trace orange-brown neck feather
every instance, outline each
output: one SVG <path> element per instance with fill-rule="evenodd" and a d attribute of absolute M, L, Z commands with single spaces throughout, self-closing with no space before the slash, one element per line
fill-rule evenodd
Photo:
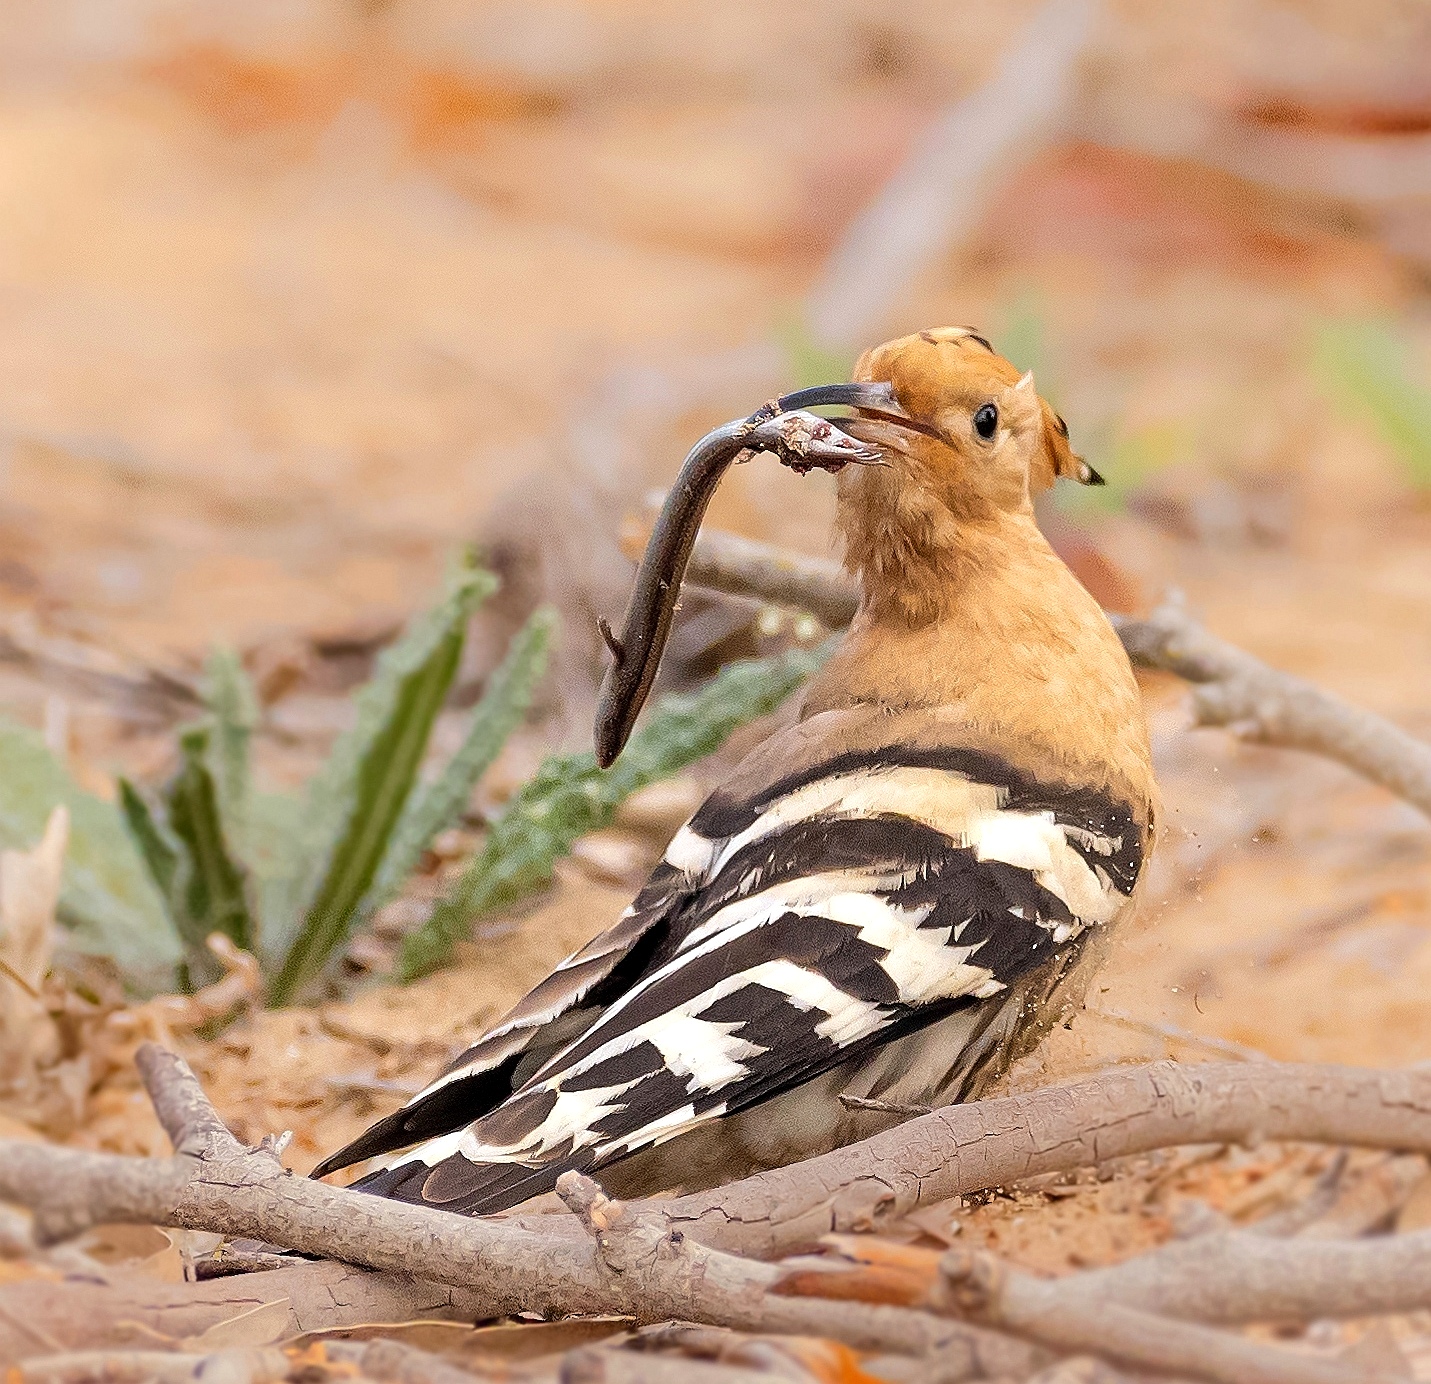
<path fill-rule="evenodd" d="M 994 751 L 1028 770 L 1118 790 L 1151 814 L 1156 798 L 1142 701 L 1126 653 L 1099 605 L 1044 540 L 1027 499 L 1006 510 L 974 486 L 951 497 L 918 482 L 916 469 L 866 468 L 842 483 L 839 515 L 848 565 L 862 580 L 862 606 L 840 650 L 808 691 L 801 714 L 872 703 L 896 710 L 923 708 L 935 713 L 946 739 Z"/>

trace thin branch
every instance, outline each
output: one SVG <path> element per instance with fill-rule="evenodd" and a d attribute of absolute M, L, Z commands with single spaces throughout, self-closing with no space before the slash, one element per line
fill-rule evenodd
<path fill-rule="evenodd" d="M 1134 662 L 1171 672 L 1198 685 L 1192 700 L 1200 725 L 1226 727 L 1247 740 L 1320 754 L 1338 761 L 1403 798 L 1431 817 L 1431 747 L 1374 713 L 1349 704 L 1305 680 L 1274 669 L 1249 654 L 1207 633 L 1178 603 L 1168 601 L 1144 621 L 1114 616 L 1115 625 Z"/>
<path fill-rule="evenodd" d="M 718 530 L 703 530 L 699 535 L 685 573 L 688 584 L 735 595 L 746 596 L 811 612 L 831 630 L 850 624 L 858 605 L 858 590 L 836 561 L 816 558 Z"/>
<path fill-rule="evenodd" d="M 858 586 L 845 574 L 838 563 L 712 529 L 704 529 L 698 534 L 686 572 L 686 581 L 697 586 L 808 610 L 834 630 L 849 624 L 859 606 Z"/>
<path fill-rule="evenodd" d="M 1267 1053 L 1243 1044 L 1209 1035 L 1200 1034 L 1181 1026 L 1151 1021 L 1112 1010 L 1085 1008 L 1083 1012 L 1090 1017 L 1145 1035 L 1183 1046 L 1195 1048 L 1237 1061 L 1267 1062 L 1272 1060 Z"/>
<path fill-rule="evenodd" d="M 1341 1361 L 1292 1352 L 1228 1333 L 1157 1316 L 1090 1293 L 1080 1277 L 1044 1281 L 998 1262 L 987 1254 L 955 1249 L 944 1255 L 942 1291 L 936 1291 L 936 1302 L 954 1314 L 1017 1333 L 1064 1353 L 1089 1352 L 1133 1367 L 1231 1384 L 1392 1384 L 1388 1377 Z"/>
<path fill-rule="evenodd" d="M 1175 601 L 1166 601 L 1146 619 L 1110 615 L 1131 660 L 1139 666 L 1169 672 L 1194 683 L 1193 704 L 1199 725 L 1225 727 L 1245 739 L 1330 757 L 1400 796 L 1431 817 L 1431 747 L 1373 712 L 1352 705 L 1305 680 L 1273 668 L 1248 653 L 1208 633 Z M 853 584 L 827 562 L 714 532 L 699 535 L 689 567 L 692 582 L 731 593 L 806 607 L 834 628 L 849 622 L 858 602 Z"/>
<path fill-rule="evenodd" d="M 846 1094 L 840 1094 L 839 1101 L 847 1110 L 896 1115 L 907 1118 L 922 1116 L 932 1113 L 933 1107 L 921 1104 L 894 1103 L 876 1099 L 858 1097 Z"/>

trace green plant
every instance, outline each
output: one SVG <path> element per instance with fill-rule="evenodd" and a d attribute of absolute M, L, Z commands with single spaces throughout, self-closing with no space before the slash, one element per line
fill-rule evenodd
<path fill-rule="evenodd" d="M 1431 391 L 1411 343 L 1394 326 L 1386 321 L 1349 319 L 1322 324 L 1313 335 L 1312 360 L 1317 375 L 1332 397 L 1352 414 L 1370 423 L 1390 446 L 1411 484 L 1420 490 L 1431 489 Z"/>
<path fill-rule="evenodd" d="M 739 726 L 774 709 L 824 660 L 826 649 L 793 650 L 777 657 L 729 664 L 704 688 L 690 696 L 668 695 L 654 706 L 614 765 L 603 772 L 589 753 L 550 756 L 511 800 L 492 825 L 484 846 L 421 928 L 408 937 L 399 960 L 398 976 L 410 980 L 442 965 L 475 918 L 508 905 L 550 881 L 554 865 L 578 837 L 609 823 L 620 803 L 635 790 L 666 777 L 717 748 Z"/>
<path fill-rule="evenodd" d="M 240 661 L 228 650 L 214 653 L 205 671 L 206 718 L 179 733 L 180 767 L 166 785 L 152 792 L 121 780 L 120 813 L 168 920 L 180 985 L 201 986 L 216 974 L 205 940 L 216 931 L 260 956 L 271 1005 L 287 1005 L 310 989 L 351 936 L 399 892 L 435 836 L 460 818 L 473 789 L 522 718 L 545 665 L 557 618 L 544 607 L 519 632 L 472 712 L 460 747 L 426 783 L 420 778 L 433 728 L 456 675 L 470 615 L 496 584 L 490 575 L 468 564 L 454 574 L 437 606 L 417 618 L 379 660 L 372 680 L 355 695 L 355 720 L 301 796 L 258 792 L 250 773 L 250 741 L 257 722 L 256 702 Z M 513 797 L 455 886 L 401 952 L 399 976 L 408 979 L 441 965 L 475 916 L 509 904 L 550 881 L 554 862 L 582 834 L 605 824 L 626 795 L 716 749 L 737 726 L 779 704 L 818 663 L 821 654 L 796 651 L 780 657 L 730 666 L 693 697 L 667 697 L 655 706 L 615 767 L 602 773 L 590 754 L 553 755 Z"/>
<path fill-rule="evenodd" d="M 435 835 L 459 819 L 472 789 L 522 717 L 544 667 L 555 624 L 554 612 L 539 609 L 522 629 L 473 712 L 461 746 L 429 784 L 419 782 L 431 734 L 457 672 L 469 618 L 497 584 L 491 575 L 467 562 L 453 574 L 438 605 L 418 618 L 380 658 L 373 679 L 355 696 L 356 718 L 301 797 L 253 791 L 248 746 L 257 719 L 256 700 L 238 658 L 226 650 L 213 654 L 205 680 L 206 719 L 180 733 L 180 768 L 157 795 L 121 780 L 120 808 L 182 949 L 177 976 L 182 986 L 201 984 L 214 974 L 205 939 L 216 930 L 260 956 L 269 979 L 269 1003 L 287 1004 L 315 981 L 349 937 L 398 891 Z"/>

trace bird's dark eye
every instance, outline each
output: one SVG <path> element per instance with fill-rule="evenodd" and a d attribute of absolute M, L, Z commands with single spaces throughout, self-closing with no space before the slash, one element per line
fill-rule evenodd
<path fill-rule="evenodd" d="M 998 423 L 998 410 L 991 402 L 980 406 L 973 416 L 973 424 L 976 431 L 981 438 L 987 440 L 993 437 Z"/>

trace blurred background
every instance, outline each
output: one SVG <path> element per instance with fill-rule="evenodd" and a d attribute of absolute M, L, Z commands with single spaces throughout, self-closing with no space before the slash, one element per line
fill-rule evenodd
<path fill-rule="evenodd" d="M 81 785 L 109 799 L 119 770 L 152 781 L 170 771 L 201 663 L 216 643 L 237 649 L 262 699 L 258 768 L 275 785 L 298 783 L 353 715 L 348 694 L 463 543 L 477 541 L 507 582 L 468 646 L 461 682 L 475 696 L 512 629 L 543 598 L 566 618 L 531 745 L 585 747 L 598 660 L 594 615 L 620 616 L 643 515 L 700 433 L 794 384 L 843 377 L 864 345 L 930 325 L 973 324 L 1037 379 L 1109 486 L 1054 498 L 1042 519 L 1064 554 L 1108 607 L 1138 612 L 1175 587 L 1217 634 L 1431 735 L 1431 10 L 1420 0 L 1216 0 L 1196 6 L 1093 0 L 783 0 L 249 0 L 5 0 L 0 46 L 0 711 L 39 732 Z M 1036 1076 L 1127 1056 L 1243 1052 L 1392 1064 L 1431 1059 L 1431 834 L 1418 814 L 1332 765 L 1189 730 L 1178 685 L 1147 681 L 1169 824 L 1148 905 L 1088 1014 L 1046 1052 Z M 270 1014 L 272 1042 L 232 1036 L 196 1058 L 253 1130 L 297 1127 L 300 1156 L 333 1146 L 620 909 L 703 780 L 579 851 L 545 909 L 410 992 L 363 992 L 336 1021 Z M 731 474 L 712 512 L 720 527 L 827 556 L 834 484 L 756 462 Z M 792 628 L 731 602 L 692 602 L 675 651 L 677 682 L 792 638 Z M 70 1131 L 124 1146 L 150 1127 L 129 1077 L 88 1075 Z M 409 1044 L 355 1097 L 330 1088 L 285 1108 L 300 1049 L 315 1081 L 365 1061 L 360 1035 L 378 1029 Z"/>

